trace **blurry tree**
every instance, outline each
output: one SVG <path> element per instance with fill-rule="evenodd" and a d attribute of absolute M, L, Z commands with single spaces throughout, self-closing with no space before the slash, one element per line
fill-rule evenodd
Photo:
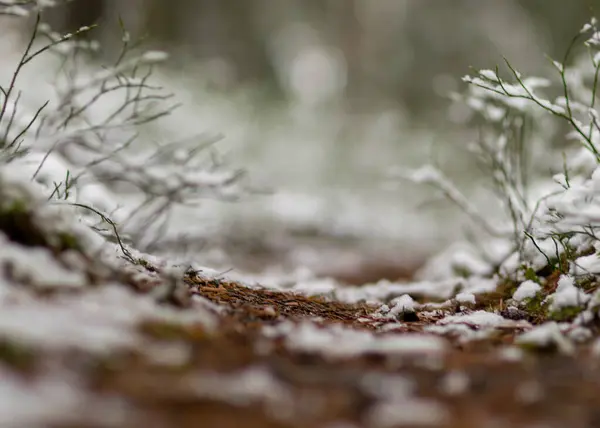
<path fill-rule="evenodd" d="M 560 43 L 550 47 L 549 40 L 565 41 L 579 28 L 590 14 L 590 7 L 595 0 L 571 0 L 567 8 L 564 0 L 454 0 L 264 0 L 178 0 L 174 2 L 159 0 L 74 0 L 65 8 L 58 28 L 68 30 L 94 22 L 101 22 L 104 29 L 102 35 L 104 44 L 114 36 L 117 17 L 121 16 L 133 34 L 147 33 L 157 48 L 162 48 L 176 54 L 171 65 L 184 66 L 191 60 L 200 60 L 200 71 L 232 84 L 255 84 L 274 87 L 282 83 L 282 75 L 289 73 L 290 59 L 302 44 L 318 43 L 343 55 L 346 69 L 346 95 L 351 105 L 360 109 L 376 109 L 393 103 L 419 115 L 435 112 L 443 103 L 438 94 L 450 88 L 435 88 L 439 75 L 461 76 L 471 65 L 476 67 L 496 62 L 503 54 L 525 72 L 545 62 L 540 51 L 556 56 L 565 49 Z M 282 42 L 282 34 L 296 25 L 310 30 L 291 35 L 311 40 Z"/>
<path fill-rule="evenodd" d="M 201 60 L 220 60 L 229 63 L 234 71 L 237 79 L 242 83 L 250 81 L 254 83 L 273 80 L 273 67 L 267 52 L 267 47 L 256 24 L 255 16 L 258 11 L 255 6 L 256 1 L 220 0 L 179 0 L 176 7 L 171 3 L 160 0 L 148 0 L 150 5 L 146 10 L 146 30 L 154 41 L 169 50 L 173 50 L 174 46 L 185 47 L 187 54 Z"/>
<path fill-rule="evenodd" d="M 85 1 L 73 1 L 68 3 L 65 21 L 65 30 L 70 30 L 86 25 L 97 23 L 101 20 L 105 12 L 105 8 L 106 2 L 103 0 L 87 0 Z"/>
<path fill-rule="evenodd" d="M 539 31 L 543 32 L 552 42 L 552 52 L 548 53 L 557 57 L 563 54 L 572 38 L 579 30 L 585 22 L 588 22 L 591 16 L 600 17 L 600 2 L 597 0 L 572 0 L 568 2 L 568 8 L 564 0 L 518 0 L 519 5 L 530 14 L 533 18 Z"/>

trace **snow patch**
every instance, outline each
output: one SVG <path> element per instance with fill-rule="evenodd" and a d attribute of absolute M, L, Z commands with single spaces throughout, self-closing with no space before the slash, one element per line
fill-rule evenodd
<path fill-rule="evenodd" d="M 310 322 L 295 324 L 288 322 L 284 322 L 274 326 L 266 327 L 262 330 L 267 337 L 285 337 L 285 346 L 292 350 L 302 352 L 316 353 L 335 358 L 349 358 L 368 353 L 373 353 L 389 355 L 406 355 L 437 354 L 446 351 L 447 344 L 444 339 L 432 335 L 411 333 L 395 334 L 375 334 L 369 331 L 352 329 L 339 325 L 319 326 Z"/>
<path fill-rule="evenodd" d="M 512 298 L 517 302 L 522 302 L 527 299 L 531 299 L 535 297 L 537 293 L 541 291 L 541 286 L 535 282 L 531 280 L 527 280 L 520 284 L 516 291 L 513 294 Z"/>
<path fill-rule="evenodd" d="M 567 354 L 573 353 L 575 349 L 571 341 L 564 336 L 559 326 L 556 322 L 547 322 L 547 323 L 534 327 L 533 329 L 521 335 L 516 338 L 516 343 L 520 345 L 529 346 L 537 348 L 541 348 L 556 347 L 561 352 Z"/>
<path fill-rule="evenodd" d="M 449 315 L 437 322 L 438 325 L 455 324 L 464 324 L 475 327 L 486 327 L 486 328 L 502 326 L 511 323 L 511 321 L 506 319 L 500 315 L 482 310 L 480 310 L 467 314 Z"/>
<path fill-rule="evenodd" d="M 455 298 L 458 303 L 464 304 L 475 305 L 476 303 L 476 299 L 474 294 L 472 293 L 461 292 L 456 295 Z"/>

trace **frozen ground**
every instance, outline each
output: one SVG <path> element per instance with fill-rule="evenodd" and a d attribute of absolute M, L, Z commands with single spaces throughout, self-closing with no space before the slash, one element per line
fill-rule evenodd
<path fill-rule="evenodd" d="M 570 275 L 551 275 L 537 288 L 530 280 L 506 284 L 486 275 L 483 263 L 455 247 L 455 260 L 480 272 L 469 278 L 443 276 L 442 262 L 428 275 L 429 266 L 412 282 L 389 282 L 352 286 L 309 275 L 242 277 L 235 283 L 230 276 L 202 266 L 175 266 L 167 260 L 132 251 L 135 264 L 123 259 L 120 248 L 103 242 L 87 227 L 73 228 L 77 218 L 71 210 L 45 203 L 42 188 L 19 180 L 21 171 L 6 167 L 0 172 L 2 241 L 0 295 L 0 426 L 13 427 L 168 427 L 172 426 L 325 427 L 454 427 L 510 426 L 591 427 L 596 425 L 600 380 L 598 369 L 597 285 L 594 281 L 581 290 Z M 535 312 L 529 305 L 537 298 L 551 301 L 547 310 Z M 550 320 L 554 310 L 579 307 L 577 312 L 561 313 L 561 323 Z M 70 234 L 85 246 L 65 246 L 64 233 Z M 41 236 L 37 243 L 27 239 L 31 236 Z M 28 229 L 19 229 L 16 219 Z"/>
<path fill-rule="evenodd" d="M 59 252 L 46 248 L 33 248 L 3 240 L 0 325 L 0 427 L 120 427 L 151 426 L 346 427 L 468 427 L 501 426 L 595 427 L 599 395 L 597 323 L 578 317 L 559 323 L 538 319 L 517 303 L 536 290 L 524 282 L 517 290 L 512 304 L 510 293 L 482 278 L 434 280 L 409 283 L 383 283 L 354 288 L 323 280 L 289 281 L 289 291 L 268 289 L 247 278 L 247 284 L 233 282 L 207 268 L 185 271 L 153 257 L 135 254 L 150 261 L 139 267 L 117 258 L 117 249 L 107 249 L 90 264 L 76 262 L 82 255 L 73 250 Z M 568 276 L 558 279 L 557 297 L 573 286 Z M 596 310 L 590 300 L 586 314 L 593 318 Z"/>

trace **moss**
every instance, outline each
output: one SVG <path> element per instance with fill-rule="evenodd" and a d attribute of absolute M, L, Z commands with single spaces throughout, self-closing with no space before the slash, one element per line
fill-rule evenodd
<path fill-rule="evenodd" d="M 4 232 L 10 240 L 26 246 L 45 246 L 47 243 L 46 237 L 33 222 L 31 212 L 24 201 L 18 199 L 0 208 L 0 230 Z"/>
<path fill-rule="evenodd" d="M 139 258 L 136 260 L 137 264 L 138 264 L 146 268 L 150 266 L 149 262 L 142 258 Z"/>
<path fill-rule="evenodd" d="M 199 340 L 205 338 L 207 334 L 205 330 L 201 327 L 196 325 L 184 325 L 166 322 L 164 321 L 148 321 L 141 324 L 140 329 L 142 333 L 155 339 L 162 340 Z"/>
<path fill-rule="evenodd" d="M 29 371 L 33 369 L 37 360 L 35 351 L 31 348 L 17 342 L 6 340 L 0 340 L 0 361 L 14 369 L 22 371 Z"/>
<path fill-rule="evenodd" d="M 0 208 L 0 230 L 4 232 L 10 240 L 25 246 L 34 247 L 44 247 L 52 249 L 59 252 L 67 250 L 73 250 L 82 251 L 82 248 L 76 236 L 68 232 L 60 232 L 51 236 L 47 234 L 35 224 L 32 212 L 24 201 L 18 199 Z"/>
<path fill-rule="evenodd" d="M 538 323 L 545 321 L 548 317 L 548 303 L 544 301 L 545 297 L 542 293 L 538 293 L 532 298 L 525 299 L 520 306 L 526 311 L 531 322 Z"/>
<path fill-rule="evenodd" d="M 583 291 L 588 292 L 592 292 L 598 289 L 599 284 L 594 276 L 595 275 L 589 275 L 581 278 L 576 281 L 578 287 L 582 289 Z"/>
<path fill-rule="evenodd" d="M 549 319 L 559 322 L 567 321 L 571 321 L 585 309 L 581 306 L 568 306 L 555 311 L 550 312 Z"/>
<path fill-rule="evenodd" d="M 143 267 L 147 270 L 151 272 L 157 272 L 157 271 L 156 267 L 146 260 L 142 258 L 139 258 L 135 259 L 135 264 L 136 264 Z"/>
<path fill-rule="evenodd" d="M 524 275 L 526 280 L 530 280 L 535 282 L 539 284 L 541 284 L 540 278 L 539 277 L 536 273 L 534 269 L 530 267 L 528 267 L 525 271 Z"/>
<path fill-rule="evenodd" d="M 557 354 L 560 350 L 556 343 L 551 343 L 542 345 L 533 343 L 521 343 L 516 346 L 532 354 L 538 354 L 536 355 L 545 354 Z"/>
<path fill-rule="evenodd" d="M 467 268 L 462 266 L 454 266 L 452 270 L 455 275 L 459 277 L 466 278 L 467 278 L 473 275 L 471 271 Z"/>
<path fill-rule="evenodd" d="M 82 251 L 82 248 L 76 236 L 72 234 L 66 232 L 62 232 L 58 234 L 59 246 L 59 251 L 71 250 Z"/>

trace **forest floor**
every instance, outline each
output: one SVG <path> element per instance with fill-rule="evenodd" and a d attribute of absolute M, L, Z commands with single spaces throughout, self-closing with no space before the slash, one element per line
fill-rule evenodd
<path fill-rule="evenodd" d="M 58 348 L 37 352 L 5 342 L 0 347 L 0 375 L 8 368 L 25 384 L 23 395 L 40 388 L 37 378 L 68 371 L 67 379 L 75 379 L 79 393 L 89 398 L 73 407 L 71 417 L 50 412 L 46 417 L 51 427 L 254 427 L 259 428 L 310 427 L 336 428 L 357 427 L 600 427 L 600 361 L 586 344 L 564 352 L 555 347 L 534 351 L 512 346 L 517 335 L 531 328 L 535 321 L 513 320 L 489 325 L 481 316 L 485 310 L 491 313 L 490 299 L 478 307 L 453 309 L 451 313 L 471 317 L 451 328 L 435 330 L 450 313 L 446 310 L 417 312 L 401 320 L 378 316 L 377 307 L 364 304 L 353 305 L 285 292 L 245 286 L 238 283 L 191 274 L 184 277 L 190 295 L 178 304 L 188 307 L 191 300 L 213 314 L 215 323 L 174 321 L 169 318 L 141 322 L 135 327 L 143 338 L 143 348 L 101 354 Z M 53 383 L 47 395 L 61 395 Z M 1 426 L 17 426 L 5 421 Z"/>

